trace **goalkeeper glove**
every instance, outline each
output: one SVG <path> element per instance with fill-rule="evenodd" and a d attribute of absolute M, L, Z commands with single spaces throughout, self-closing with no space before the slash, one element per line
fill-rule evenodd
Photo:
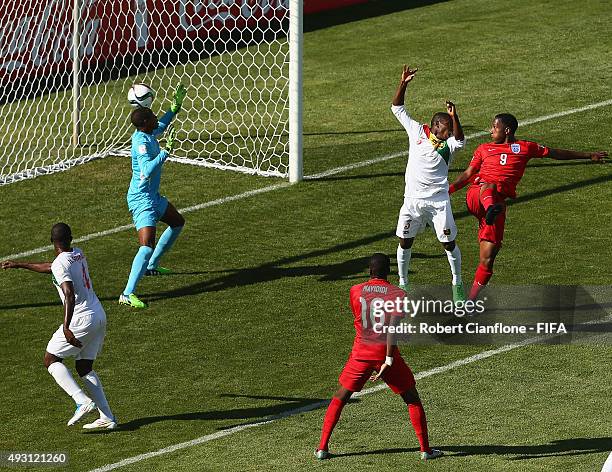
<path fill-rule="evenodd" d="M 176 132 L 175 128 L 172 128 L 169 132 L 166 141 L 166 149 L 169 154 L 172 153 L 175 144 L 176 136 Z"/>
<path fill-rule="evenodd" d="M 173 99 L 171 106 L 171 110 L 173 113 L 177 113 L 181 110 L 182 104 L 187 92 L 186 88 L 181 84 L 179 84 L 174 94 Z"/>

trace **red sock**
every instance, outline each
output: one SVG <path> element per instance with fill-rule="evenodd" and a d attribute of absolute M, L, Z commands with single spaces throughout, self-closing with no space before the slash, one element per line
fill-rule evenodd
<path fill-rule="evenodd" d="M 408 404 L 409 415 L 413 427 L 419 441 L 421 452 L 431 452 L 429 445 L 428 437 L 427 422 L 425 412 L 421 403 L 412 403 Z"/>
<path fill-rule="evenodd" d="M 493 271 L 487 268 L 480 263 L 475 273 L 473 285 L 470 292 L 469 297 L 470 300 L 475 300 L 477 297 L 481 289 L 486 286 L 492 275 Z"/>
<path fill-rule="evenodd" d="M 324 419 L 320 443 L 318 449 L 321 450 L 328 450 L 328 443 L 332 432 L 339 419 L 345 403 L 335 397 L 333 397 L 326 412 Z"/>
<path fill-rule="evenodd" d="M 495 203 L 496 199 L 495 192 L 496 194 L 495 188 L 485 188 L 480 194 L 479 199 L 484 209 L 487 210 L 489 206 L 493 205 Z"/>

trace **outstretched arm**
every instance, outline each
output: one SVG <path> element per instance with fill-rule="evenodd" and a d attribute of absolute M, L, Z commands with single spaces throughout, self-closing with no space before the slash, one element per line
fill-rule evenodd
<path fill-rule="evenodd" d="M 447 100 L 446 103 L 447 110 L 452 119 L 453 127 L 453 134 L 454 138 L 458 141 L 463 141 L 465 137 L 463 130 L 458 117 L 455 104 L 452 102 Z"/>
<path fill-rule="evenodd" d="M 556 160 L 588 159 L 589 159 L 595 162 L 602 162 L 608 155 L 608 151 L 588 152 L 583 152 L 561 149 L 556 149 L 550 148 L 549 157 Z"/>
<path fill-rule="evenodd" d="M 471 181 L 472 177 L 476 174 L 477 170 L 476 168 L 470 165 L 463 173 L 461 173 L 449 187 L 449 195 L 459 190 L 465 186 Z"/>
<path fill-rule="evenodd" d="M 0 263 L 0 267 L 3 269 L 25 269 L 36 272 L 41 273 L 51 273 L 51 262 L 32 263 L 28 262 L 4 261 Z"/>
<path fill-rule="evenodd" d="M 152 133 L 154 136 L 158 136 L 164 132 L 168 127 L 172 120 L 177 114 L 171 111 L 167 111 L 158 121 L 158 127 L 153 130 Z"/>
<path fill-rule="evenodd" d="M 408 83 L 413 79 L 418 69 L 411 70 L 408 66 L 404 65 L 402 70 L 401 79 L 392 102 L 393 106 L 400 106 L 404 104 L 405 98 L 405 94 Z"/>

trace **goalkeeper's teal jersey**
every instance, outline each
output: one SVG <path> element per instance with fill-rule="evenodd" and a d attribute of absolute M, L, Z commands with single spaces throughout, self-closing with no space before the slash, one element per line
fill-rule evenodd
<path fill-rule="evenodd" d="M 168 110 L 158 121 L 158 127 L 150 134 L 137 130 L 132 136 L 131 154 L 132 162 L 132 176 L 127 195 L 128 206 L 131 211 L 137 208 L 148 207 L 154 207 L 159 198 L 159 190 L 162 170 L 162 166 L 168 156 L 168 152 L 161 149 L 156 137 L 165 131 L 176 114 Z"/>

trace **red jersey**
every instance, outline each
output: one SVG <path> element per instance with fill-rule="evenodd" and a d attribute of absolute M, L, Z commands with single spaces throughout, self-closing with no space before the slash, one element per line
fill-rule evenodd
<path fill-rule="evenodd" d="M 405 296 L 405 292 L 397 287 L 384 280 L 373 278 L 366 282 L 353 286 L 350 291 L 350 303 L 353 314 L 356 333 L 351 356 L 356 359 L 365 360 L 384 360 L 386 356 L 386 348 L 387 332 L 382 332 L 381 325 L 389 326 L 391 316 L 404 316 L 403 312 L 396 309 L 396 300 L 402 300 Z M 386 301 L 394 301 L 394 309 L 377 314 L 372 305 L 374 301 L 375 308 Z"/>
<path fill-rule="evenodd" d="M 506 197 L 516 198 L 516 187 L 523 175 L 528 162 L 532 158 L 541 158 L 549 155 L 549 148 L 533 142 L 520 140 L 512 143 L 484 143 L 476 149 L 470 164 L 479 174 L 479 182 L 498 184 L 498 191 Z"/>

